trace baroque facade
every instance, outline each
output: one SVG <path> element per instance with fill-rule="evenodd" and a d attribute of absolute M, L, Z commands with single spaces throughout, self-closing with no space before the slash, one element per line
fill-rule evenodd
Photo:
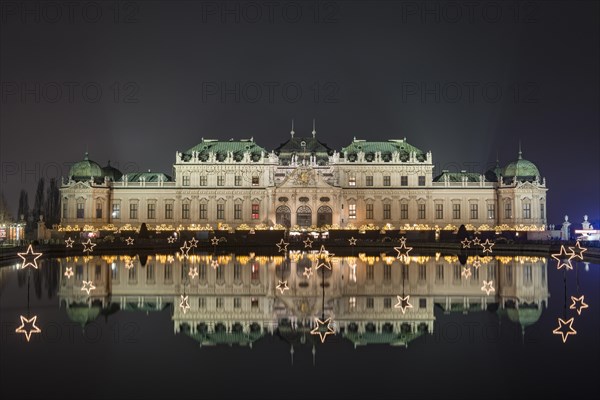
<path fill-rule="evenodd" d="M 424 152 L 402 139 L 383 141 L 354 140 L 338 152 L 317 140 L 315 132 L 309 137 L 297 137 L 292 130 L 291 138 L 271 152 L 260 146 L 252 139 L 227 141 L 204 139 L 197 145 L 185 151 L 177 151 L 172 176 L 163 173 L 147 172 L 123 174 L 109 164 L 104 168 L 88 158 L 74 164 L 61 188 L 62 214 L 61 225 L 86 225 L 98 228 L 110 224 L 118 227 L 127 224 L 138 226 L 143 222 L 152 225 L 184 226 L 197 225 L 215 227 L 222 223 L 234 228 L 243 224 L 250 227 L 279 225 L 294 229 L 313 227 L 340 227 L 370 225 L 381 227 L 426 226 L 426 228 L 466 225 L 496 227 L 534 226 L 539 229 L 546 226 L 546 183 L 533 163 L 524 159 L 519 148 L 517 160 L 483 173 L 443 171 L 435 177 L 432 152 Z"/>

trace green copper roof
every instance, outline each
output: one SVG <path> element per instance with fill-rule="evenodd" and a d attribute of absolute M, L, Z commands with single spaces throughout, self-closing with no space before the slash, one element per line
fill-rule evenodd
<path fill-rule="evenodd" d="M 361 334 L 357 332 L 345 332 L 343 336 L 351 341 L 356 345 L 379 344 L 386 344 L 398 346 L 406 346 L 411 341 L 422 335 L 422 332 L 410 333 L 404 333 L 384 332 L 380 333 L 370 332 L 365 332 Z"/>
<path fill-rule="evenodd" d="M 252 161 L 258 161 L 262 153 L 267 154 L 266 150 L 255 143 L 253 139 L 235 140 L 224 141 L 208 139 L 203 138 L 201 143 L 189 149 L 183 153 L 184 160 L 187 161 L 191 158 L 194 151 L 199 153 L 199 158 L 203 161 L 208 160 L 210 152 L 215 153 L 217 161 L 224 161 L 227 157 L 228 153 L 233 153 L 233 157 L 235 161 L 242 161 L 245 152 L 250 152 Z"/>
<path fill-rule="evenodd" d="M 114 181 L 118 181 L 122 176 L 123 175 L 120 170 L 111 166 L 109 160 L 107 166 L 103 167 L 102 170 L 103 176 L 107 177 L 111 180 Z"/>
<path fill-rule="evenodd" d="M 405 139 L 399 139 L 384 141 L 370 141 L 354 139 L 353 143 L 341 149 L 344 157 L 348 157 L 351 161 L 356 158 L 356 154 L 362 151 L 365 155 L 365 160 L 369 161 L 373 160 L 376 152 L 380 152 L 383 161 L 391 161 L 393 152 L 398 152 L 402 161 L 408 161 L 411 152 L 415 152 L 418 161 L 425 161 L 426 157 L 425 153 L 416 147 L 407 143 Z"/>
<path fill-rule="evenodd" d="M 77 323 L 83 327 L 89 323 L 95 320 L 100 314 L 101 308 L 98 306 L 91 306 L 91 307 L 86 304 L 73 304 L 68 307 L 66 311 L 68 317 L 72 321 Z"/>
<path fill-rule="evenodd" d="M 102 169 L 99 164 L 89 159 L 87 151 L 83 160 L 76 163 L 71 166 L 69 173 L 69 177 L 75 180 L 89 180 L 91 176 L 93 178 L 100 178 L 104 176 Z"/>
<path fill-rule="evenodd" d="M 511 179 L 515 177 L 520 180 L 533 180 L 537 177 L 539 180 L 540 176 L 539 171 L 535 164 L 527 160 L 523 159 L 519 159 L 515 161 L 510 163 L 504 168 L 502 176 L 507 179 Z"/>
<path fill-rule="evenodd" d="M 143 178 L 147 182 L 158 182 L 160 177 L 162 177 L 163 182 L 167 182 L 172 181 L 171 177 L 163 173 L 147 172 L 143 172 L 141 173 L 129 173 L 122 176 L 121 181 L 125 181 L 125 178 L 129 182 L 141 182 Z"/>
<path fill-rule="evenodd" d="M 457 172 L 459 173 L 444 171 L 441 174 L 433 178 L 433 182 L 444 182 L 447 176 L 449 182 L 462 182 L 463 177 L 466 177 L 467 182 L 480 182 L 481 175 L 477 173 Z M 488 181 L 487 177 L 484 176 L 484 181 Z"/>
<path fill-rule="evenodd" d="M 539 319 L 541 315 L 542 311 L 541 307 L 522 307 L 518 308 L 510 308 L 505 311 L 510 321 L 520 324 L 523 327 L 527 327 L 532 325 L 536 323 Z"/>
<path fill-rule="evenodd" d="M 329 156 L 333 154 L 334 150 L 318 140 L 314 137 L 300 137 L 294 136 L 287 141 L 279 145 L 274 151 L 278 156 L 281 164 L 288 164 L 292 156 L 296 155 L 300 161 L 305 154 L 307 158 L 311 156 L 316 156 L 317 162 L 319 164 L 324 164 L 328 162 Z"/>
<path fill-rule="evenodd" d="M 263 331 L 250 332 L 246 333 L 240 332 L 229 332 L 223 331 L 221 332 L 214 332 L 210 333 L 206 332 L 198 332 L 194 334 L 190 332 L 184 332 L 188 335 L 203 345 L 211 345 L 226 344 L 231 345 L 235 344 L 240 345 L 246 345 L 260 339 L 263 335 Z"/>

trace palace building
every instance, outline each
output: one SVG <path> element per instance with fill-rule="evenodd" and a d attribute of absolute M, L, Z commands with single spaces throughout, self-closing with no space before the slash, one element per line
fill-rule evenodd
<path fill-rule="evenodd" d="M 463 224 L 478 227 L 513 229 L 524 226 L 528 229 L 544 229 L 546 224 L 546 183 L 535 164 L 523 158 L 520 148 L 517 159 L 505 166 L 480 173 L 443 171 L 435 177 L 432 153 L 421 150 L 407 142 L 406 138 L 383 141 L 353 140 L 338 152 L 317 139 L 315 130 L 309 137 L 298 137 L 292 129 L 290 138 L 275 149 L 267 150 L 251 139 L 237 140 L 202 139 L 195 147 L 176 152 L 172 175 L 154 172 L 123 173 L 109 165 L 102 167 L 85 155 L 84 159 L 74 164 L 61 186 L 62 226 L 138 226 L 145 222 L 149 227 L 227 226 L 231 228 L 276 227 L 297 230 L 310 227 L 343 228 L 351 226 L 400 227 L 417 226 L 423 229 L 435 229 Z"/>

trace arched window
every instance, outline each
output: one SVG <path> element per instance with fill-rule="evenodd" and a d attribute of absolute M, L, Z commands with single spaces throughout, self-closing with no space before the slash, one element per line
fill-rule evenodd
<path fill-rule="evenodd" d="M 332 209 L 328 206 L 322 206 L 318 209 L 317 214 L 317 225 L 320 227 L 326 225 L 331 225 L 332 223 Z"/>
<path fill-rule="evenodd" d="M 287 228 L 289 228 L 291 224 L 291 211 L 289 207 L 285 206 L 279 206 L 276 210 L 276 223 L 284 226 Z"/>
<path fill-rule="evenodd" d="M 307 206 L 300 206 L 297 210 L 297 225 L 307 227 L 311 226 L 312 222 L 312 210 Z"/>

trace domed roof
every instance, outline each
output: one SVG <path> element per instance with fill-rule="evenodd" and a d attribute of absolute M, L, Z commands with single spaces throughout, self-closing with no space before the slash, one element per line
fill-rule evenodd
<path fill-rule="evenodd" d="M 520 324 L 523 327 L 527 327 L 532 325 L 538 321 L 541 315 L 542 311 L 542 307 L 530 307 L 526 308 L 522 307 L 520 308 L 511 308 L 507 309 L 507 315 L 510 321 Z"/>
<path fill-rule="evenodd" d="M 109 159 L 107 166 L 103 167 L 102 170 L 103 176 L 107 177 L 110 179 L 114 182 L 118 181 L 122 176 L 123 175 L 120 170 L 111 166 L 110 164 L 110 160 Z"/>
<path fill-rule="evenodd" d="M 101 310 L 99 306 L 91 306 L 91 307 L 86 304 L 74 304 L 67 308 L 66 313 L 70 320 L 77 323 L 83 327 L 89 323 L 95 320 L 100 314 Z"/>
<path fill-rule="evenodd" d="M 523 159 L 521 150 L 519 150 L 519 154 L 517 160 L 510 163 L 505 167 L 502 174 L 505 179 L 512 179 L 516 177 L 519 180 L 535 180 L 536 178 L 540 179 L 540 174 L 538 169 L 536 165 L 530 161 Z"/>
<path fill-rule="evenodd" d="M 71 166 L 69 173 L 69 177 L 75 180 L 89 180 L 90 177 L 95 178 L 99 178 L 103 177 L 103 173 L 102 169 L 99 164 L 93 161 L 88 158 L 88 153 L 86 152 L 83 160 L 76 163 Z"/>

